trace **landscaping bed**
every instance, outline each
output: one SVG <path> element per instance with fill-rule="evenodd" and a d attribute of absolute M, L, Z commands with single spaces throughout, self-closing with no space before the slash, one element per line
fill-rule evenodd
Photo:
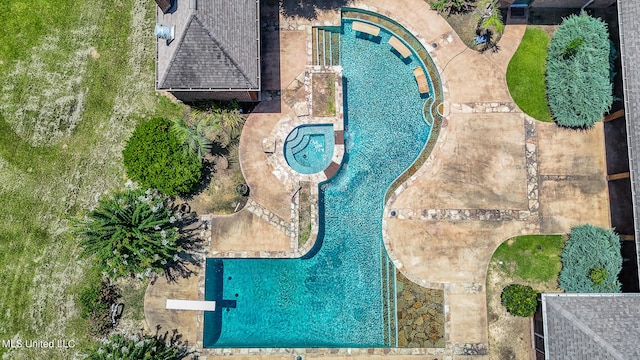
<path fill-rule="evenodd" d="M 313 205 L 311 198 L 311 189 L 312 183 L 308 182 L 300 182 L 301 189 L 299 191 L 299 199 L 298 214 L 299 220 L 298 224 L 299 230 L 298 246 L 300 247 L 304 246 L 309 239 L 311 231 L 312 221 L 312 213 L 311 209 Z"/>
<path fill-rule="evenodd" d="M 503 243 L 495 252 L 489 265 L 487 276 L 487 304 L 489 331 L 490 359 L 528 359 L 532 357 L 531 318 L 517 317 L 509 314 L 501 303 L 501 294 L 504 287 L 514 283 L 528 285 L 540 292 L 561 292 L 558 286 L 558 276 L 561 265 L 559 256 L 566 240 L 563 235 L 533 235 L 513 238 Z"/>
<path fill-rule="evenodd" d="M 449 24 L 460 38 L 465 45 L 471 49 L 482 51 L 492 47 L 484 44 L 476 44 L 476 42 L 478 19 L 481 14 L 481 10 L 478 6 L 474 6 L 468 11 L 455 12 L 447 14 L 441 14 L 443 17 Z M 494 45 L 501 39 L 502 34 L 497 33 L 492 41 Z M 430 0 L 425 0 L 425 2 L 430 3 Z M 503 14 L 503 20 L 505 17 Z"/>
<path fill-rule="evenodd" d="M 336 115 L 335 92 L 335 74 L 325 73 L 316 73 L 312 75 L 312 105 L 315 116 L 322 117 L 332 117 Z"/>
<path fill-rule="evenodd" d="M 232 146 L 228 151 L 229 153 L 225 156 L 220 155 L 208 157 L 205 161 L 205 177 L 202 190 L 192 197 L 186 198 L 180 200 L 188 203 L 193 211 L 199 215 L 208 214 L 230 214 L 244 207 L 247 198 L 236 192 L 236 186 L 245 182 L 238 160 L 238 146 Z"/>

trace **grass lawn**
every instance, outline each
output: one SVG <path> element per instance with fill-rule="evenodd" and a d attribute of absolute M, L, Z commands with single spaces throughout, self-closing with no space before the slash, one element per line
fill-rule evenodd
<path fill-rule="evenodd" d="M 154 20 L 154 3 L 142 0 L 127 0 L 111 3 L 88 0 L 7 0 L 0 3 L 0 35 L 4 39 L 0 46 L 0 73 L 3 89 L 0 96 L 0 261 L 0 339 L 18 338 L 40 340 L 75 340 L 79 345 L 72 350 L 28 349 L 0 349 L 0 356 L 16 359 L 62 359 L 77 358 L 77 354 L 93 342 L 86 334 L 86 323 L 80 317 L 75 300 L 78 287 L 89 264 L 79 257 L 80 249 L 76 240 L 68 234 L 69 220 L 79 216 L 96 203 L 97 197 L 104 192 L 122 187 L 125 181 L 121 153 L 124 143 L 141 118 L 154 115 L 179 116 L 183 110 L 154 93 L 154 40 L 152 31 Z M 129 304 L 132 320 L 141 318 L 135 304 Z M 129 301 L 138 302 L 140 292 Z"/>
<path fill-rule="evenodd" d="M 507 241 L 500 245 L 493 255 L 493 260 L 498 261 L 502 261 L 502 265 L 497 265 L 510 276 L 516 277 L 526 281 L 532 281 L 545 282 L 553 280 L 557 278 L 561 268 L 560 258 L 560 254 L 566 240 L 563 235 L 529 235 L 514 238 Z"/>
<path fill-rule="evenodd" d="M 508 66 L 506 77 L 509 90 L 516 104 L 527 114 L 539 120 L 549 122 L 553 120 L 547 103 L 546 93 L 545 71 L 547 52 L 549 41 L 549 37 L 544 30 L 537 28 L 527 27 L 521 43 L 510 62 Z"/>

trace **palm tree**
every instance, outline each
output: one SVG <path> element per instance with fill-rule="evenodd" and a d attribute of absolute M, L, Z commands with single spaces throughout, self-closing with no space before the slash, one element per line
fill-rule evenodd
<path fill-rule="evenodd" d="M 240 132 L 244 123 L 245 119 L 244 117 L 237 108 L 230 109 L 220 108 L 211 110 L 212 116 L 217 119 L 217 120 L 220 125 L 220 131 L 218 131 L 217 136 L 215 140 L 221 147 L 226 148 L 239 138 Z"/>
<path fill-rule="evenodd" d="M 223 128 L 231 134 L 232 134 L 241 128 L 244 123 L 244 116 L 240 113 L 239 109 L 230 109 L 232 110 L 224 109 L 218 109 L 217 111 L 221 117 L 221 124 Z"/>
<path fill-rule="evenodd" d="M 480 15 L 478 19 L 478 27 L 481 33 L 486 34 L 493 34 L 491 33 L 502 34 L 504 31 L 504 24 L 502 21 L 502 17 L 499 11 L 498 2 L 491 0 L 487 0 L 480 3 L 478 7 L 483 7 L 483 10 L 481 10 Z"/>
<path fill-rule="evenodd" d="M 172 131 L 185 146 L 185 151 L 192 151 L 198 154 L 201 159 L 212 150 L 212 141 L 207 136 L 207 134 L 213 131 L 214 126 L 209 125 L 207 118 L 200 121 L 195 122 L 195 124 L 191 126 L 183 119 L 173 119 Z"/>
<path fill-rule="evenodd" d="M 149 276 L 153 273 L 163 271 L 168 263 L 172 261 L 181 249 L 177 244 L 178 233 L 173 223 L 178 219 L 168 205 L 164 196 L 150 190 L 128 190 L 100 198 L 96 208 L 88 213 L 85 219 L 75 222 L 74 233 L 79 236 L 84 247 L 84 255 L 90 257 L 94 256 L 99 268 L 113 279 L 134 275 L 138 277 Z"/>

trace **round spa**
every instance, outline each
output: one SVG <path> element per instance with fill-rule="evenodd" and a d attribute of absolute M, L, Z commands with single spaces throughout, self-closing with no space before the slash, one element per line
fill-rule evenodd
<path fill-rule="evenodd" d="M 285 141 L 284 146 L 284 152 L 285 158 L 289 166 L 297 172 L 301 174 L 312 174 L 320 172 L 326 169 L 331 162 L 334 148 L 334 133 L 332 124 L 315 124 L 311 125 L 302 125 L 295 128 L 290 132 Z"/>

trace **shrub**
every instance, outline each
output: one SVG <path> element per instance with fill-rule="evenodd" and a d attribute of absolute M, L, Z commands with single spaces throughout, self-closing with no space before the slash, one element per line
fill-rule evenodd
<path fill-rule="evenodd" d="M 619 237 L 611 230 L 587 225 L 583 225 L 572 228 L 569 238 L 561 254 L 562 269 L 559 278 L 560 287 L 567 292 L 589 293 L 608 292 L 620 292 L 621 285 L 617 279 L 622 267 L 621 245 Z"/>
<path fill-rule="evenodd" d="M 612 86 L 609 75 L 609 67 L 610 45 L 606 24 L 602 21 L 591 17 L 584 12 L 578 16 L 571 16 L 565 19 L 556 31 L 550 43 L 548 54 L 546 83 L 549 106 L 558 125 L 575 128 L 586 128 L 591 127 L 602 118 L 603 114 L 608 111 L 613 101 L 612 92 Z"/>
<path fill-rule="evenodd" d="M 88 213 L 87 217 L 75 224 L 75 232 L 81 239 L 85 256 L 94 256 L 97 262 L 96 266 L 107 274 L 112 279 L 134 275 L 140 278 L 165 269 L 181 249 L 177 244 L 178 234 L 173 224 L 177 219 L 178 214 L 174 215 L 173 211 L 167 206 L 166 198 L 155 192 L 130 189 L 113 195 L 104 196 L 100 199 L 96 208 Z"/>
<path fill-rule="evenodd" d="M 613 83 L 615 77 L 617 73 L 615 70 L 616 66 L 616 61 L 618 60 L 619 56 L 618 52 L 613 41 L 609 40 L 610 45 L 609 56 L 609 73 L 610 81 Z"/>
<path fill-rule="evenodd" d="M 526 317 L 530 317 L 535 313 L 537 306 L 537 300 L 538 292 L 533 289 L 532 287 L 519 284 L 510 284 L 504 288 L 501 297 L 501 302 L 506 308 L 509 313 L 515 316 Z"/>
<path fill-rule="evenodd" d="M 202 161 L 195 152 L 184 152 L 184 145 L 171 130 L 172 122 L 161 118 L 155 118 L 139 125 L 128 141 L 123 152 L 125 168 L 129 177 L 133 180 L 138 182 L 141 187 L 158 189 L 163 193 L 170 196 L 192 192 L 198 185 L 202 175 Z"/>
<path fill-rule="evenodd" d="M 603 285 L 606 280 L 608 276 L 608 273 L 605 267 L 599 266 L 601 267 L 594 268 L 590 271 L 589 275 L 589 279 L 596 285 Z"/>
<path fill-rule="evenodd" d="M 442 14 L 447 14 L 465 12 L 469 11 L 473 8 L 475 4 L 475 0 L 433 0 L 428 3 L 432 9 L 437 11 Z"/>
<path fill-rule="evenodd" d="M 585 40 L 582 38 L 576 38 L 572 40 L 571 40 L 563 50 L 562 48 L 561 55 L 566 59 L 572 57 L 576 54 L 581 47 L 585 44 Z"/>
<path fill-rule="evenodd" d="M 128 337 L 122 334 L 114 334 L 97 345 L 89 351 L 87 358 L 91 360 L 144 360 L 148 359 L 159 360 L 175 360 L 182 359 L 190 354 L 183 343 L 179 340 L 179 336 L 173 335 L 167 342 L 167 333 L 163 336 L 155 336 L 138 334 Z"/>
<path fill-rule="evenodd" d="M 111 285 L 107 279 L 95 278 L 89 281 L 80 291 L 78 296 L 78 300 L 80 307 L 80 313 L 83 318 L 89 321 L 90 333 L 93 335 L 103 335 L 108 333 L 113 327 L 110 311 L 113 304 L 116 304 L 120 296 L 120 291 L 115 285 Z"/>

